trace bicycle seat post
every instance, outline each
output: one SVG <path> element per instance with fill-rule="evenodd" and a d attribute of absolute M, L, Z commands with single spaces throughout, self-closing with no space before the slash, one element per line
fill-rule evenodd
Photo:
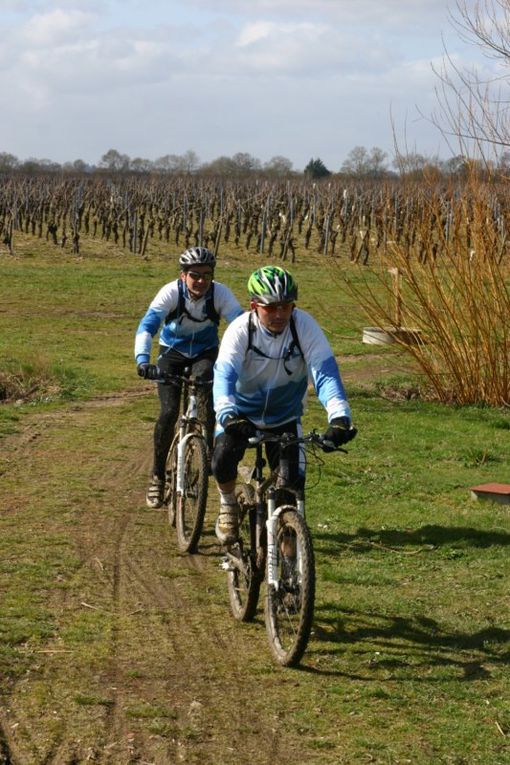
<path fill-rule="evenodd" d="M 257 443 L 256 448 L 255 468 L 254 475 L 255 479 L 258 483 L 262 482 L 263 478 L 263 469 L 266 463 L 265 459 L 263 457 L 263 448 L 261 443 Z"/>

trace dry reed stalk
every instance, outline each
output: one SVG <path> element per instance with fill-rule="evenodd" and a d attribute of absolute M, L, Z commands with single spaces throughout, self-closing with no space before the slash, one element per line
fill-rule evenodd
<path fill-rule="evenodd" d="M 395 326 L 394 301 L 394 281 L 387 269 L 397 269 L 400 276 L 399 307 L 402 327 L 420 331 L 423 342 L 405 345 L 407 352 L 413 356 L 439 401 L 466 404 L 510 405 L 510 268 L 501 221 L 495 214 L 493 188 L 473 180 L 459 193 L 441 194 L 431 191 L 417 221 L 413 245 L 405 235 L 405 243 L 394 242 L 381 257 L 377 268 L 372 268 L 362 283 L 347 279 L 350 288 L 359 301 L 371 323 L 380 327 Z"/>

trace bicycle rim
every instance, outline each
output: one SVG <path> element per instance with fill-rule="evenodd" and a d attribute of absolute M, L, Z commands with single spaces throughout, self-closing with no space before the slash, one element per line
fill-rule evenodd
<path fill-rule="evenodd" d="M 294 666 L 300 661 L 306 648 L 312 627 L 315 591 L 315 573 L 313 549 L 310 533 L 304 520 L 294 508 L 283 512 L 280 518 L 277 537 L 278 587 L 268 584 L 265 606 L 265 616 L 267 633 L 272 653 L 277 662 L 284 666 Z"/>
<path fill-rule="evenodd" d="M 184 450 L 184 481 L 183 494 L 177 498 L 176 519 L 177 541 L 179 549 L 184 552 L 195 552 L 202 530 L 207 501 L 208 479 L 207 452 L 205 442 L 201 436 L 192 436 L 186 442 Z"/>
<path fill-rule="evenodd" d="M 175 438 L 168 453 L 166 464 L 166 475 L 164 501 L 168 511 L 168 521 L 171 527 L 175 527 L 176 523 L 176 513 L 177 501 L 176 486 L 177 464 L 177 438 Z"/>
<path fill-rule="evenodd" d="M 250 523 L 254 521 L 254 507 L 245 507 L 241 505 L 241 512 L 238 542 L 230 548 L 228 555 L 231 567 L 227 574 L 228 589 L 232 614 L 237 620 L 246 622 L 252 620 L 256 613 L 260 589 L 260 575 L 255 566 L 255 556 L 251 546 L 251 534 Z"/>

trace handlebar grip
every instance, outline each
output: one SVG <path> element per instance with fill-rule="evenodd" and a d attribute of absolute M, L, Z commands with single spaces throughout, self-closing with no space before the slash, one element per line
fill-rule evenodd
<path fill-rule="evenodd" d="M 328 439 L 324 439 L 323 437 L 319 437 L 317 442 L 323 451 L 327 453 L 336 452 L 341 452 L 347 455 L 348 451 L 340 446 L 336 446 L 333 442 Z"/>

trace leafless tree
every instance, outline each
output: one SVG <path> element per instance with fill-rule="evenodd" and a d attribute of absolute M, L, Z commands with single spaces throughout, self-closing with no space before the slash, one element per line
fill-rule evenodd
<path fill-rule="evenodd" d="M 473 159 L 483 159 L 486 164 L 497 165 L 499 156 L 510 146 L 510 0 L 456 0 L 450 18 L 453 26 L 463 41 L 473 45 L 480 50 L 483 56 L 480 65 L 469 68 L 463 66 L 447 49 L 441 67 L 434 69 L 440 81 L 436 89 L 438 107 L 431 119 L 440 130 L 454 152 Z"/>

